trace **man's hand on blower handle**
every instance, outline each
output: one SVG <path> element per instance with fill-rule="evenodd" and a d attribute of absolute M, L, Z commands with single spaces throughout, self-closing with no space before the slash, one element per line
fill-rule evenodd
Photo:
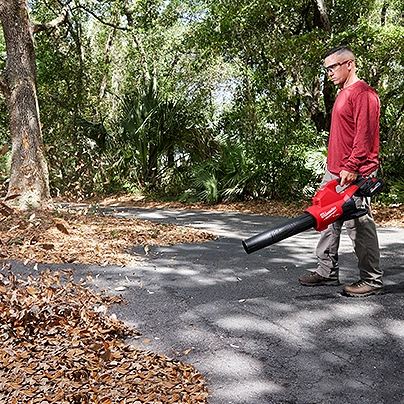
<path fill-rule="evenodd" d="M 356 181 L 358 174 L 356 174 L 349 172 L 345 170 L 341 170 L 340 175 L 340 186 L 343 187 L 344 185 L 348 185 Z"/>

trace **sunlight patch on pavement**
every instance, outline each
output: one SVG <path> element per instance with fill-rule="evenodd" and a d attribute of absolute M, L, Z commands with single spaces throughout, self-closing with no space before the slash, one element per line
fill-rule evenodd
<path fill-rule="evenodd" d="M 346 334 L 348 340 L 356 341 L 361 340 L 367 340 L 382 339 L 385 337 L 385 333 L 378 328 L 373 326 L 362 325 L 358 325 L 353 327 L 348 328 Z"/>
<path fill-rule="evenodd" d="M 271 394 L 278 393 L 285 389 L 280 386 L 276 384 L 269 381 L 264 380 L 260 381 L 254 378 L 252 379 L 247 379 L 241 382 L 231 384 L 227 384 L 225 389 L 221 390 L 215 390 L 215 396 L 224 398 L 228 400 L 232 400 L 236 399 L 241 400 L 246 400 L 255 398 L 258 399 L 262 396 L 266 394 Z M 249 402 L 248 400 L 243 402 Z M 229 401 L 230 403 L 234 401 Z"/>
<path fill-rule="evenodd" d="M 362 303 L 354 300 L 352 304 L 343 304 L 345 305 L 339 304 L 333 305 L 330 309 L 335 317 L 346 319 L 365 318 L 363 317 L 375 315 L 377 312 L 382 310 L 382 306 L 377 304 L 373 304 L 368 301 Z"/>
<path fill-rule="evenodd" d="M 404 343 L 404 321 L 402 320 L 390 320 L 390 324 L 386 327 L 387 331 L 396 337 L 400 338 Z"/>
<path fill-rule="evenodd" d="M 234 331 L 242 331 L 246 333 L 260 333 L 264 335 L 271 335 L 293 346 L 299 345 L 298 346 L 310 349 L 315 348 L 312 341 L 316 335 L 310 333 L 306 324 L 302 325 L 295 321 L 287 321 L 284 319 L 281 321 L 273 322 L 245 316 L 230 316 L 228 317 L 216 320 L 216 325 L 224 329 Z"/>
<path fill-rule="evenodd" d="M 205 374 L 212 374 L 211 378 L 215 380 L 216 387 L 214 392 L 216 397 L 221 397 L 230 403 L 237 399 L 237 402 L 252 402 L 247 399 L 257 398 L 266 394 L 272 394 L 284 391 L 283 387 L 273 382 L 262 377 L 263 373 L 263 366 L 261 362 L 246 355 L 232 352 L 220 351 L 206 358 L 199 358 L 198 363 L 198 369 Z"/>

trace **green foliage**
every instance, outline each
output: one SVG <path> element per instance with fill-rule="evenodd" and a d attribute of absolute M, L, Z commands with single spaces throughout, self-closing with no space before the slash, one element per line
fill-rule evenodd
<path fill-rule="evenodd" d="M 193 165 L 191 176 L 191 185 L 185 194 L 185 199 L 191 199 L 196 196 L 200 200 L 210 204 L 214 204 L 218 202 L 240 200 L 244 195 L 248 194 L 248 186 L 253 174 L 251 171 L 252 166 L 246 159 L 244 147 L 240 144 L 228 141 L 220 138 L 219 143 L 220 149 L 210 159 Z"/>
<path fill-rule="evenodd" d="M 404 179 L 402 176 L 401 178 L 395 181 L 390 190 L 389 196 L 389 200 L 394 203 L 404 204 Z"/>
<path fill-rule="evenodd" d="M 108 155 L 111 161 L 115 161 L 108 173 L 116 177 L 125 178 L 124 187 L 130 189 L 136 188 L 145 191 L 158 191 L 165 187 L 175 175 L 179 175 L 191 162 L 202 160 L 215 146 L 210 134 L 203 125 L 203 116 L 194 110 L 194 106 L 185 100 L 166 99 L 158 93 L 155 82 L 151 82 L 144 92 L 134 91 L 123 99 L 119 118 L 113 125 L 114 135 L 109 137 L 107 141 Z"/>
<path fill-rule="evenodd" d="M 93 1 L 79 0 L 66 3 L 69 7 L 68 22 L 54 29 L 36 34 L 38 77 L 38 92 L 53 195 L 66 195 L 84 198 L 106 192 L 152 192 L 176 197 L 197 198 L 208 203 L 254 197 L 296 199 L 310 195 L 315 191 L 324 167 L 324 153 L 331 111 L 336 92 L 321 69 L 323 55 L 329 48 L 341 44 L 350 45 L 356 53 L 360 76 L 377 89 L 381 99 L 381 175 L 388 180 L 388 188 L 396 201 L 401 198 L 404 146 L 404 77 L 404 7 L 401 1 L 326 1 L 327 15 L 322 15 L 315 2 L 282 0 L 249 2 L 220 0 L 193 1 L 189 0 Z M 33 22 L 48 22 L 59 14 L 61 4 L 52 0 L 48 2 L 31 1 Z M 4 103 L 0 100 L 0 141 L 8 142 L 8 123 Z M 0 53 L 4 56 L 4 41 L 0 39 Z"/>
<path fill-rule="evenodd" d="M 267 131 L 266 135 L 260 137 L 260 141 L 250 145 L 251 152 L 258 163 L 255 172 L 253 189 L 255 190 L 257 196 L 289 200 L 297 200 L 307 195 L 307 190 L 314 188 L 314 184 L 318 181 L 318 176 L 307 166 L 305 158 L 305 146 L 298 143 L 293 144 L 287 135 L 283 136 L 276 132 Z M 293 137 L 292 133 L 289 137 Z"/>
<path fill-rule="evenodd" d="M 7 184 L 7 178 L 8 180 L 10 174 L 10 170 L 11 152 L 8 152 L 3 155 L 0 155 L 0 190 L 6 193 L 6 189 L 5 188 Z"/>
<path fill-rule="evenodd" d="M 341 1 L 331 4 L 327 3 L 329 27 L 322 21 L 314 3 L 298 2 L 291 7 L 289 1 L 265 2 L 260 0 L 250 3 L 219 1 L 209 3 L 210 14 L 201 26 L 201 37 L 206 42 L 209 34 L 212 46 L 217 47 L 240 68 L 242 75 L 234 95 L 233 107 L 228 115 L 226 131 L 229 135 L 243 140 L 250 159 L 257 162 L 254 192 L 272 197 L 287 197 L 298 196 L 303 183 L 306 191 L 314 190 L 319 170 L 306 162 L 313 151 L 324 149 L 325 144 L 322 133 L 327 132 L 335 92 L 320 69 L 323 55 L 329 48 L 342 44 L 350 45 L 356 53 L 360 76 L 377 89 L 382 102 L 381 139 L 381 170 L 384 176 L 397 179 L 402 171 L 403 127 L 402 119 L 403 95 L 403 5 L 399 2 L 356 2 Z"/>

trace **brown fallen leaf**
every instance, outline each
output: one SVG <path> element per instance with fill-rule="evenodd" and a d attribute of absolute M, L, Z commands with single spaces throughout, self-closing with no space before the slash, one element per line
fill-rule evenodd
<path fill-rule="evenodd" d="M 29 245 L 33 245 L 37 243 L 38 242 L 38 238 L 35 234 L 29 241 Z"/>
<path fill-rule="evenodd" d="M 9 195 L 4 198 L 4 201 L 7 201 L 15 199 L 19 197 L 20 196 L 22 195 L 20 194 L 12 194 L 14 195 Z"/>
<path fill-rule="evenodd" d="M 44 243 L 40 244 L 40 247 L 43 249 L 48 251 L 49 250 L 55 249 L 54 248 L 54 244 L 48 243 Z"/>
<path fill-rule="evenodd" d="M 4 144 L 0 152 L 0 155 L 4 156 L 7 152 L 8 152 L 9 148 L 8 144 Z"/>
<path fill-rule="evenodd" d="M 6 203 L 0 202 L 0 214 L 7 217 L 8 216 L 12 215 L 14 212 L 14 210 L 5 204 Z"/>
<path fill-rule="evenodd" d="M 55 224 L 57 229 L 61 232 L 67 235 L 71 234 L 70 233 L 68 229 L 68 225 L 66 221 L 60 218 L 54 218 L 52 219 Z"/>

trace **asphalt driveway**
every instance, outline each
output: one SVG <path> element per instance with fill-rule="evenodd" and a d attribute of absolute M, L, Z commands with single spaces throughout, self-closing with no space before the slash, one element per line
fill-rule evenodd
<path fill-rule="evenodd" d="M 185 244 L 166 247 L 151 247 L 146 256 L 142 247 L 133 249 L 145 258 L 135 267 L 74 266 L 79 277 L 92 270 L 95 287 L 123 295 L 129 304 L 112 308 L 118 317 L 142 332 L 142 338 L 127 340 L 134 345 L 193 364 L 209 382 L 211 404 L 259 404 L 282 403 L 305 404 L 334 403 L 404 403 L 404 228 L 378 228 L 386 288 L 386 294 L 364 298 L 349 298 L 341 295 L 342 286 L 302 287 L 298 281 L 299 274 L 314 268 L 316 263 L 314 252 L 319 233 L 310 230 L 249 255 L 242 249 L 241 240 L 285 222 L 285 218 L 206 211 L 181 211 L 151 210 L 116 207 L 108 213 L 160 222 L 168 222 L 205 229 L 218 234 L 217 240 L 201 244 Z M 344 284 L 357 281 L 355 257 L 348 237 L 344 232 L 340 252 L 341 280 Z M 47 268 L 60 268 L 60 265 L 46 265 Z M 26 271 L 31 269 L 17 265 Z"/>

